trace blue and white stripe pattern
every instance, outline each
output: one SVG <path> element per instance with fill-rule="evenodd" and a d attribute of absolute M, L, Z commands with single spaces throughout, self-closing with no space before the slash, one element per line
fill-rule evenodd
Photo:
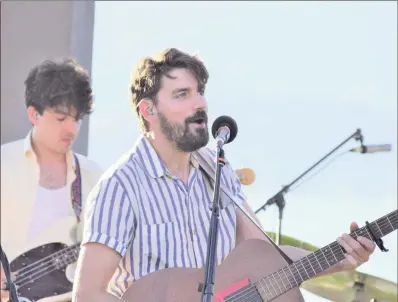
<path fill-rule="evenodd" d="M 92 192 L 88 201 L 85 216 L 85 228 L 83 242 L 95 242 L 105 244 L 119 253 L 123 257 L 113 277 L 108 290 L 119 297 L 136 280 L 146 275 L 164 268 L 173 267 L 199 268 L 205 266 L 208 234 L 211 214 L 210 210 L 213 194 L 212 185 L 195 158 L 191 156 L 192 167 L 188 185 L 170 174 L 146 138 L 142 137 L 133 149 L 111 169 L 105 173 L 97 186 Z M 220 217 L 219 236 L 217 251 L 218 264 L 224 259 L 235 246 L 236 214 L 236 204 L 222 192 L 221 197 L 222 208 Z M 223 168 L 221 184 L 241 203 L 245 198 L 241 190 L 241 185 L 237 176 L 228 163 Z M 199 151 L 214 168 L 215 153 L 206 147 Z"/>

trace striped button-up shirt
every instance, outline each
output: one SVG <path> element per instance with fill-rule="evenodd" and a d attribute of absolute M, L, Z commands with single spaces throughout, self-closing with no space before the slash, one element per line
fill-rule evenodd
<path fill-rule="evenodd" d="M 136 280 L 146 275 L 168 267 L 199 268 L 204 266 L 206 261 L 207 241 L 209 231 L 213 193 L 213 184 L 201 168 L 195 156 L 191 156 L 191 171 L 187 185 L 169 172 L 151 145 L 145 137 L 141 137 L 134 148 L 119 160 L 119 162 L 106 172 L 89 198 L 86 213 L 86 221 L 83 242 L 95 242 L 107 245 L 119 253 L 123 257 L 109 285 L 109 291 L 119 297 Z M 235 246 L 236 220 L 236 204 L 222 191 L 217 259 L 219 265 Z M 238 203 L 243 203 L 244 197 L 238 177 L 227 162 L 222 171 L 221 183 Z M 203 147 L 200 151 L 207 163 L 215 168 L 215 152 Z"/>

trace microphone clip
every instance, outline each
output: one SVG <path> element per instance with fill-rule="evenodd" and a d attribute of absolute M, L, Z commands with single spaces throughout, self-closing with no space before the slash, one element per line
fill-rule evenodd
<path fill-rule="evenodd" d="M 364 147 L 363 141 L 364 143 L 364 138 L 362 134 L 361 129 L 358 128 L 355 134 L 354 133 L 354 138 L 355 140 L 360 142 L 361 147 Z"/>

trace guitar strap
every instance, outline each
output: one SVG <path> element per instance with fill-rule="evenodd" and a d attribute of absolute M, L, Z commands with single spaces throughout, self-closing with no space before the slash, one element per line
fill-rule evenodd
<path fill-rule="evenodd" d="M 72 206 L 75 212 L 78 224 L 80 221 L 80 217 L 82 209 L 82 187 L 81 174 L 79 162 L 77 156 L 73 153 L 75 165 L 75 173 L 76 177 L 73 183 L 72 184 L 71 190 L 72 202 Z"/>
<path fill-rule="evenodd" d="M 237 202 L 236 197 L 231 194 L 229 190 L 225 188 L 221 183 L 220 185 L 220 190 L 222 190 L 235 204 L 246 216 L 251 222 L 255 224 L 260 231 L 266 236 L 271 243 L 286 261 L 289 265 L 293 263 L 293 260 L 284 253 L 278 246 L 268 235 L 258 224 L 244 208 L 242 205 Z M 215 169 L 211 166 L 207 162 L 199 150 L 193 153 L 195 157 L 199 163 L 201 169 L 209 183 L 214 192 L 215 174 Z"/>

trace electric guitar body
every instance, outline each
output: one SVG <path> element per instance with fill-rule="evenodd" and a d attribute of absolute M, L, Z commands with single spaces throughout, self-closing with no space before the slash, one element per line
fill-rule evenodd
<path fill-rule="evenodd" d="M 73 284 L 73 275 L 74 267 L 70 263 L 75 250 L 69 249 L 67 245 L 60 243 L 49 243 L 30 250 L 24 253 L 12 261 L 10 265 L 12 272 L 22 272 L 16 274 L 16 278 L 15 282 L 17 286 L 18 295 L 21 302 L 33 302 L 37 301 L 44 302 L 53 302 L 70 301 Z"/>
<path fill-rule="evenodd" d="M 14 283 L 16 286 L 20 302 L 67 302 L 71 301 L 75 267 L 79 251 L 79 244 L 75 243 L 77 239 L 76 222 L 76 218 L 72 216 L 59 220 L 53 225 L 34 237 L 34 240 L 22 242 L 6 242 L 5 249 L 8 259 L 9 257 L 11 271 L 15 278 Z M 63 230 L 71 230 L 67 233 Z"/>

